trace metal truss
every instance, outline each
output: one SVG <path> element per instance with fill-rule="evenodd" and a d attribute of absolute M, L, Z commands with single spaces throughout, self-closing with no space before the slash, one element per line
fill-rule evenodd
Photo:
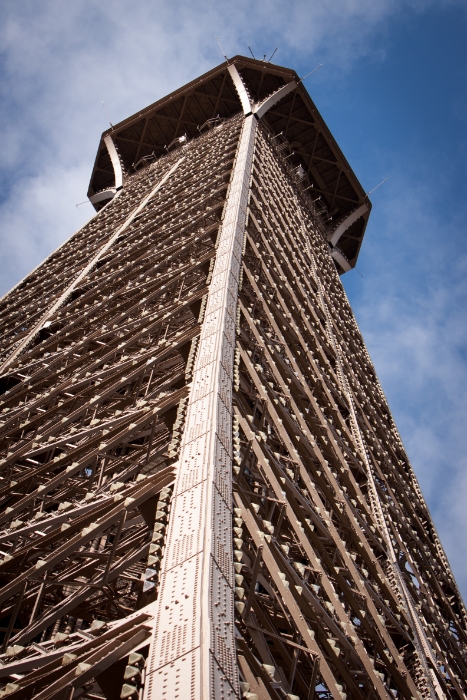
<path fill-rule="evenodd" d="M 11 697 L 61 697 L 73 687 L 75 695 L 108 692 L 120 697 L 122 686 L 136 688 L 128 673 L 99 675 L 142 646 L 147 654 L 149 613 L 137 614 L 138 635 L 129 620 L 135 611 L 146 610 L 157 596 L 160 560 L 163 549 L 178 449 L 195 355 L 215 254 L 215 246 L 242 122 L 234 117 L 132 176 L 118 196 L 2 301 L 4 373 L 2 379 L 1 472 L 0 561 L 3 649 L 1 676 Z M 131 636 L 122 643 L 121 630 Z M 87 672 L 77 673 L 84 663 Z"/>
<path fill-rule="evenodd" d="M 257 105 L 230 65 L 245 114 L 207 122 L 197 138 L 181 140 L 164 156 L 141 163 L 95 217 L 0 301 L 2 316 L 0 434 L 0 697 L 36 699 L 216 699 L 281 700 L 466 698 L 466 611 L 345 294 L 327 241 L 332 233 L 310 196 L 308 176 L 289 160 L 290 146 L 260 117 L 282 97 L 268 95 Z M 286 97 L 294 86 L 279 87 Z"/>
<path fill-rule="evenodd" d="M 328 249 L 307 203 L 301 196 L 270 134 L 260 129 L 253 172 L 237 330 L 234 444 L 236 466 L 234 478 L 237 616 L 240 670 L 251 692 L 261 697 L 382 697 L 466 697 L 466 613 L 414 475 L 409 464 Z"/>

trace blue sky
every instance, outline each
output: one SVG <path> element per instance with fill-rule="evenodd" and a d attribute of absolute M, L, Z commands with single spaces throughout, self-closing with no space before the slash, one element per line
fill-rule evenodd
<path fill-rule="evenodd" d="M 100 101 L 104 100 L 114 124 L 223 61 L 214 36 L 219 35 L 227 55 L 247 54 L 249 43 L 258 57 L 279 47 L 273 60 L 304 75 L 321 61 L 323 65 L 305 84 L 365 189 L 370 190 L 387 175 L 390 179 L 372 195 L 373 208 L 357 268 L 344 276 L 344 284 L 463 594 L 467 599 L 467 459 L 466 455 L 467 309 L 467 182 L 465 167 L 467 152 L 467 2 L 460 0 L 264 0 L 260 2 L 148 1 L 44 0 L 19 0 L 0 4 L 0 126 L 2 147 L 0 161 L 0 294 L 5 292 L 91 216 L 91 205 L 74 206 L 84 200 L 100 134 L 108 124 Z"/>

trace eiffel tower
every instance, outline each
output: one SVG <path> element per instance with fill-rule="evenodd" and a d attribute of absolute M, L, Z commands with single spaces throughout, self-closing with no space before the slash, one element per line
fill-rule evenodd
<path fill-rule="evenodd" d="M 356 264 L 371 204 L 295 71 L 237 56 L 105 132 L 100 142 L 88 194 L 97 214 L 1 300 L 0 447 L 0 696 L 15 700 L 234 700 L 456 700 L 467 697 L 466 610 L 339 278 Z"/>

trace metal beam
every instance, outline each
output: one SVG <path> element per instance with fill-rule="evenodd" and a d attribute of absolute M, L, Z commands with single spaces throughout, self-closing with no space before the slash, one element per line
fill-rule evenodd
<path fill-rule="evenodd" d="M 338 248 L 333 247 L 331 251 L 331 256 L 337 261 L 344 272 L 350 271 L 352 268 L 348 261 Z"/>
<path fill-rule="evenodd" d="M 333 246 L 337 245 L 340 238 L 347 229 L 356 221 L 366 213 L 369 209 L 367 202 L 365 202 L 361 205 L 345 218 L 330 235 L 328 240 Z"/>
<path fill-rule="evenodd" d="M 116 190 L 120 190 L 123 185 L 123 172 L 119 156 L 112 138 L 110 134 L 104 137 L 104 142 L 111 160 L 114 172 L 115 180 L 114 186 Z"/>
<path fill-rule="evenodd" d="M 278 102 L 291 92 L 296 89 L 297 83 L 293 80 L 283 86 L 266 98 L 252 110 L 259 120 Z"/>
<path fill-rule="evenodd" d="M 244 84 L 241 76 L 235 65 L 232 64 L 228 66 L 228 71 L 233 81 L 242 106 L 243 111 L 245 116 L 250 114 L 252 111 L 252 105 L 248 93 Z"/>
<path fill-rule="evenodd" d="M 238 679 L 235 657 L 233 608 L 234 594 L 232 536 L 231 438 L 232 422 L 232 375 L 237 295 L 257 120 L 249 114 L 243 124 L 222 225 L 195 365 L 172 505 L 156 615 L 157 625 L 150 651 L 144 697 L 148 700 L 167 694 L 167 698 L 179 695 L 193 700 L 232 698 L 238 697 Z"/>

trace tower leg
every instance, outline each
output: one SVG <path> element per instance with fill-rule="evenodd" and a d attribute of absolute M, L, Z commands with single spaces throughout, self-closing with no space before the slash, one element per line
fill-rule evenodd
<path fill-rule="evenodd" d="M 234 585 L 232 539 L 232 449 L 231 442 L 232 420 L 232 390 L 237 294 L 257 119 L 251 114 L 244 120 L 229 190 L 196 361 L 172 504 L 170 522 L 155 621 L 156 631 L 149 655 L 145 699 L 178 698 L 197 700 L 239 697 L 234 639 Z"/>

